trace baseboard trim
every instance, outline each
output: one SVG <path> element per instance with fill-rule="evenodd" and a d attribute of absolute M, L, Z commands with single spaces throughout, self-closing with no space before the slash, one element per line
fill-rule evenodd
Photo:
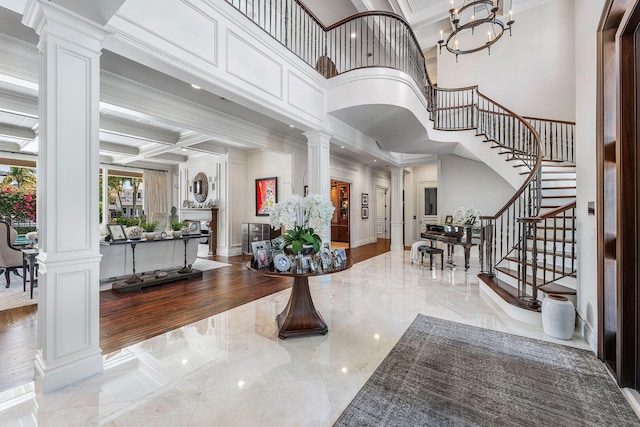
<path fill-rule="evenodd" d="M 580 313 L 576 311 L 576 316 L 578 325 L 578 329 L 580 333 L 585 339 L 594 353 L 597 353 L 597 337 L 594 332 L 591 326 L 581 317 Z"/>

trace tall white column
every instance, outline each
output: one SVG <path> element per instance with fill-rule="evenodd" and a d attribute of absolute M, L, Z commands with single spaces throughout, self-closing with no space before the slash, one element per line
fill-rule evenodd
<path fill-rule="evenodd" d="M 100 62 L 101 46 L 106 34 L 103 28 L 50 2 L 30 1 L 24 14 L 23 23 L 35 29 L 40 37 L 39 47 L 40 55 L 39 88 L 40 141 L 38 169 L 39 287 L 38 312 L 38 346 L 35 365 L 37 386 L 45 392 L 64 386 L 102 371 L 103 367 L 99 338 L 99 271 L 101 255 L 99 249 L 99 118 Z"/>
<path fill-rule="evenodd" d="M 241 255 L 242 251 L 242 224 L 244 217 L 244 202 L 247 191 L 253 191 L 253 182 L 249 183 L 250 188 L 246 188 L 246 156 L 242 151 L 229 149 L 225 155 L 220 158 L 219 166 L 218 187 L 220 191 L 218 205 L 219 209 L 218 218 L 218 255 L 225 256 Z"/>
<path fill-rule="evenodd" d="M 391 169 L 391 240 L 390 251 L 404 251 L 403 232 L 403 169 L 401 168 L 395 167 Z"/>
<path fill-rule="evenodd" d="M 310 131 L 303 134 L 307 137 L 308 143 L 308 157 L 307 164 L 309 192 L 324 195 L 329 201 L 331 198 L 329 166 L 330 162 L 330 143 L 331 135 L 321 131 Z M 331 238 L 331 232 L 330 227 L 326 227 L 320 236 L 323 242 L 330 242 Z"/>

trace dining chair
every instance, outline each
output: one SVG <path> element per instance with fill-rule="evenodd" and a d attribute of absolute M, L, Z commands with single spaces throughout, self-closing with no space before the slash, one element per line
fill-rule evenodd
<path fill-rule="evenodd" d="M 23 267 L 23 255 L 21 250 L 13 246 L 12 243 L 17 239 L 17 231 L 5 221 L 0 220 L 0 269 L 4 270 L 6 282 L 6 288 L 9 288 L 10 284 L 10 273 L 12 272 L 19 276 L 18 269 Z"/>

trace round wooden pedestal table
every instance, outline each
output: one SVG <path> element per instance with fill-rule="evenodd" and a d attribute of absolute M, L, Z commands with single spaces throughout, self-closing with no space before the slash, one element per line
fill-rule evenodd
<path fill-rule="evenodd" d="M 315 335 L 317 334 L 324 335 L 328 333 L 328 328 L 320 313 L 315 309 L 309 288 L 308 279 L 309 277 L 326 275 L 341 272 L 351 267 L 351 263 L 347 259 L 347 263 L 343 266 L 326 271 L 320 271 L 316 272 L 306 271 L 299 273 L 280 272 L 271 268 L 257 269 L 251 267 L 251 262 L 247 263 L 247 268 L 258 273 L 269 276 L 286 277 L 292 277 L 294 281 L 289 301 L 284 309 L 276 318 L 279 332 L 277 337 L 284 339 L 294 336 Z"/>

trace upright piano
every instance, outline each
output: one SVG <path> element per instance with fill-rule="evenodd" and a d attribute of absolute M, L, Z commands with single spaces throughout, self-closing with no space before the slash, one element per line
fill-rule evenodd
<path fill-rule="evenodd" d="M 425 231 L 421 233 L 421 238 L 433 241 L 440 241 L 448 245 L 448 253 L 449 257 L 448 264 L 456 264 L 450 259 L 453 252 L 453 245 L 458 245 L 463 246 L 464 250 L 465 264 L 465 272 L 469 267 L 470 250 L 472 246 L 478 245 L 480 241 L 479 234 L 479 227 L 470 225 L 451 225 L 427 224 Z M 474 236 L 476 230 L 478 238 Z"/>

